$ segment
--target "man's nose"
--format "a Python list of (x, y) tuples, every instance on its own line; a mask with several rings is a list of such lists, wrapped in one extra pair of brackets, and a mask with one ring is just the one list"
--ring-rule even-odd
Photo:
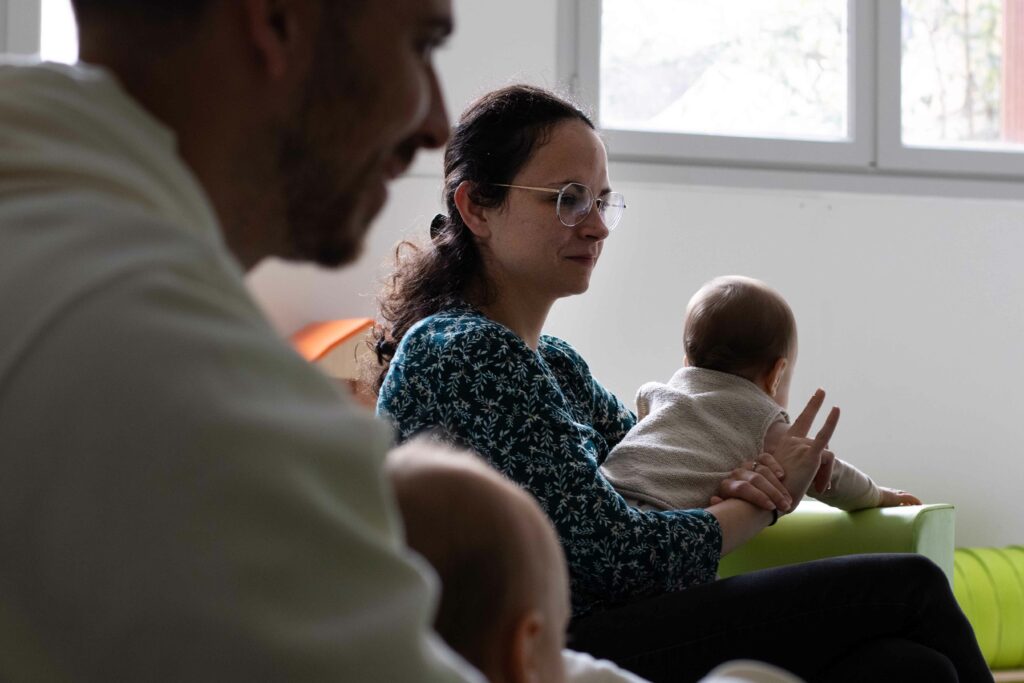
[(428, 110), (420, 128), (420, 145), (426, 148), (439, 148), (445, 144), (450, 134), (450, 125), (444, 99), (436, 73), (432, 68), (430, 72), (429, 94), (430, 100)]

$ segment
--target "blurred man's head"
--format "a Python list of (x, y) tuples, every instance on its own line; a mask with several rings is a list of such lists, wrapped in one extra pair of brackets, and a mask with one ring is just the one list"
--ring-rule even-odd
[(441, 599), (434, 627), (451, 647), (486, 675), (492, 683), (513, 683), (532, 680), (547, 683), (560, 683), (566, 679), (561, 657), (569, 615), (568, 576), (564, 556), (551, 523), (533, 498), (470, 454), (455, 453), (425, 442), (413, 442), (390, 454), (388, 466), (406, 529), (407, 543), (434, 567), (442, 582)]
[(359, 254), (367, 227), (385, 202), (387, 183), (407, 168), (417, 149), (442, 146), (448, 134), (448, 122), (432, 61), (432, 52), (451, 31), (451, 0), (72, 0), (79, 20), (82, 60), (112, 69), (137, 100), (178, 134), (182, 155), (195, 171), (217, 209), (229, 246), (247, 268), (269, 255), (332, 266), (349, 262)]

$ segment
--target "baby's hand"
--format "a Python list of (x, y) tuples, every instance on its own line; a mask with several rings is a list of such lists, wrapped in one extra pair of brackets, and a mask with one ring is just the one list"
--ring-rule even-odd
[(885, 487), (879, 487), (880, 495), (881, 493), (879, 507), (887, 507), (911, 505), (919, 505), (923, 503), (914, 495), (902, 490), (898, 490)]
[(822, 451), (821, 464), (812, 482), (813, 487), (818, 494), (822, 494), (831, 488), (831, 479), (836, 458), (834, 453), (829, 448)]

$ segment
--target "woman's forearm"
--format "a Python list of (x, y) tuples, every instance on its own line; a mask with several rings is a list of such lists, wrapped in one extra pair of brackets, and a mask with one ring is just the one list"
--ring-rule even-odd
[(715, 504), (705, 509), (718, 520), (722, 536), (722, 548), (721, 552), (723, 556), (747, 542), (772, 522), (773, 512), (753, 505), (745, 501), (733, 498)]

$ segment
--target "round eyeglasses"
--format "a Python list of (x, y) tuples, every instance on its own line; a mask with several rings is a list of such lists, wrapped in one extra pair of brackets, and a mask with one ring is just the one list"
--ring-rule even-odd
[(494, 185), (502, 187), (543, 192), (557, 195), (556, 213), (561, 223), (567, 227), (575, 227), (587, 218), (595, 205), (603, 223), (609, 231), (613, 231), (620, 221), (626, 207), (623, 194), (616, 192), (606, 192), (596, 198), (588, 187), (580, 183), (571, 182), (559, 189), (496, 183)]

